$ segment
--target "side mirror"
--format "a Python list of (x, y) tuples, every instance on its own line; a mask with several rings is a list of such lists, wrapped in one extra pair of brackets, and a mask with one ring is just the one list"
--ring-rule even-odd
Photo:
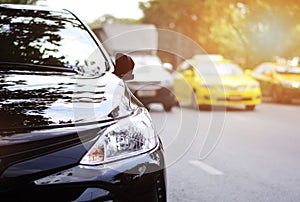
[(134, 76), (132, 73), (132, 71), (134, 67), (134, 62), (131, 57), (125, 54), (121, 53), (117, 53), (116, 55), (115, 64), (115, 69), (113, 73), (119, 77), (120, 78), (124, 80), (131, 80), (135, 77)]
[(246, 76), (251, 76), (252, 72), (253, 71), (249, 69), (245, 69), (244, 72)]

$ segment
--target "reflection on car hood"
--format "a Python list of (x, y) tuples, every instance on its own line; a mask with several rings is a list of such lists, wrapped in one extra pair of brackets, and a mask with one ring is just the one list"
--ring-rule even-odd
[(124, 82), (111, 73), (107, 73), (103, 76), (96, 78), (84, 78), (74, 73), (65, 73), (41, 72), (37, 73), (20, 71), (2, 71), (0, 77), (0, 130), (12, 128), (23, 128), (47, 126), (59, 126), (65, 124), (69, 124), (84, 123), (115, 118), (127, 115), (131, 113), (130, 98), (125, 87)]

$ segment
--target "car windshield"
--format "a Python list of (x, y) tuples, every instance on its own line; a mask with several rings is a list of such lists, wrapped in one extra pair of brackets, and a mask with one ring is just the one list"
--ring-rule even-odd
[(238, 65), (231, 63), (216, 63), (216, 67), (219, 74), (222, 75), (243, 75), (243, 72)]
[(136, 68), (148, 66), (161, 66), (162, 64), (160, 60), (157, 56), (147, 55), (143, 55), (139, 56), (132, 56), (133, 59), (135, 63), (135, 66)]
[(296, 67), (282, 66), (276, 66), (275, 69), (276, 72), (282, 74), (300, 74), (300, 67)]
[(145, 81), (162, 81), (171, 79), (170, 76), (170, 75), (163, 67), (159, 66), (140, 66), (136, 68), (133, 70), (135, 78), (134, 80)]
[[(6, 8), (0, 8), (0, 65), (7, 64), (28, 64), (39, 66), (57, 67), (61, 67), (88, 74), (102, 74), (106, 69), (106, 60), (101, 51), (93, 39), (86, 30), (82, 23), (76, 19), (73, 15), (65, 12), (25, 10), (21, 9), (18, 10)], [(13, 69), (13, 65), (9, 66)]]
[(149, 55), (133, 55), (132, 57), (135, 63), (135, 67), (133, 70), (135, 81), (160, 81), (167, 80), (171, 79), (169, 74), (162, 66), (161, 60), (157, 56)]
[(201, 75), (220, 75), (224, 76), (239, 75), (243, 75), (243, 72), (240, 67), (236, 64), (232, 63), (218, 62), (209, 62), (205, 63), (198, 63), (196, 66), (199, 71)]

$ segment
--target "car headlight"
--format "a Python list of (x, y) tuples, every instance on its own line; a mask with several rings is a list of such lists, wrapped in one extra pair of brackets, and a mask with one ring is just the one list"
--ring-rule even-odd
[(299, 82), (289, 81), (283, 80), (279, 82), (281, 83), (281, 85), (286, 87), (299, 88), (300, 87), (300, 83)]
[(292, 82), (291, 86), (294, 88), (299, 88), (300, 87), (300, 83), (298, 82)]
[(253, 83), (249, 86), (252, 88), (258, 88), (260, 86), (258, 82), (254, 82), (256, 83)]
[(81, 160), (80, 164), (87, 165), (96, 165), (124, 158), (146, 152), (152, 149), (157, 145), (158, 141), (156, 136), (154, 130), (150, 117), (147, 111), (143, 109), (139, 109), (137, 114), (120, 120), (115, 124), (99, 132), (99, 138), (93, 146), (89, 150)]
[(282, 86), (291, 87), (292, 82), (283, 80), (280, 81), (280, 82)]

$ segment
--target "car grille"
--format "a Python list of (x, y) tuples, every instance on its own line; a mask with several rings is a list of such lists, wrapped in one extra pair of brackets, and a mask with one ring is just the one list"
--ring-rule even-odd
[(216, 100), (221, 101), (238, 101), (236, 102), (243, 101), (250, 101), (253, 99), (248, 97), (243, 97), (233, 98), (227, 97), (229, 98), (219, 98)]
[(247, 85), (244, 85), (240, 86), (224, 86), (224, 90), (227, 91), (244, 91), (248, 89), (248, 86)]

